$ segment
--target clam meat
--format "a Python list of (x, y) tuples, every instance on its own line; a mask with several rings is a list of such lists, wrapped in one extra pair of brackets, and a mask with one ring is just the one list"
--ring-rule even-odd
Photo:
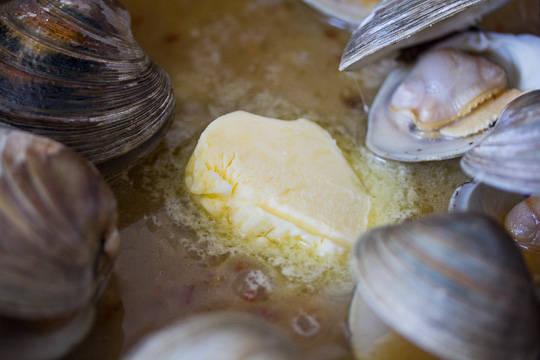
[(103, 1), (75, 0), (67, 1), (39, 0), (13, 0), (0, 4), (0, 116), (0, 126), (6, 128), (17, 128), (52, 138), (69, 146), (98, 166), (103, 173), (110, 174), (132, 164), (148, 153), (164, 135), (171, 122), (174, 103), (172, 84), (167, 74), (152, 61), (137, 44), (131, 32), (129, 14), (117, 0)]
[(516, 35), (487, 32), (466, 32), (439, 43), (421, 55), (415, 65), (400, 65), (388, 76), (374, 100), (369, 114), (366, 144), (373, 152), (382, 157), (403, 161), (423, 161), (438, 160), (460, 156), (474, 147), (495, 126), (498, 116), (507, 104), (525, 92), (540, 88), (540, 74), (535, 68), (531, 59), (540, 56), (540, 38), (530, 35)]
[(540, 252), (540, 196), (532, 196), (517, 204), (507, 215), (504, 222), (505, 226), (509, 232), (518, 243), (520, 245), (528, 249)]
[(472, 212), (486, 214), (494, 219), (503, 226), (519, 247), (521, 254), (526, 262), (532, 275), (538, 292), (540, 284), (540, 252), (539, 239), (540, 225), (539, 216), (540, 202), (538, 194), (530, 196), (499, 189), (477, 181), (473, 179), (471, 182), (464, 183), (456, 189), (451, 199), (449, 207), (449, 212)]
[[(538, 251), (538, 220), (540, 185), (540, 91), (532, 91), (511, 102), (500, 115), (497, 126), (490, 135), (484, 139), (472, 150), (461, 159), (462, 169), (476, 180), (472, 183), (464, 184), (453, 195), (450, 210), (468, 210), (481, 211), (497, 218), (514, 237), (518, 244), (528, 249)], [(483, 189), (495, 189), (490, 195)]]
[(0, 242), (0, 359), (47, 359), (59, 357), (81, 340), (92, 325), (94, 314), (94, 304), (104, 288), (119, 250), (119, 238), (116, 226), (116, 201), (110, 189), (94, 166), (81, 156), (56, 141), (21, 131), (0, 129), (0, 227), (2, 231)]
[[(484, 215), (469, 213), (452, 213), (437, 215), (386, 227), (372, 229), (358, 240), (352, 259), (352, 266), (357, 278), (357, 291), (362, 299), (353, 301), (350, 318), (353, 345), (359, 356), (372, 351), (367, 339), (378, 340), (390, 329), (431, 355), (441, 359), (537, 359), (540, 353), (540, 324), (538, 320), (538, 302), (530, 275), (517, 247), (508, 234), (496, 221)], [(383, 325), (376, 325), (375, 318), (381, 319)]]

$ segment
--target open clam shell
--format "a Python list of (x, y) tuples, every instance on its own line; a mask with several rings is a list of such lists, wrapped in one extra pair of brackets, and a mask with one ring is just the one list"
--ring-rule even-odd
[(353, 70), (399, 49), (432, 40), (457, 30), (462, 30), (475, 23), (481, 16), (490, 12), (508, 2), (509, 0), (399, 0), (382, 0), (354, 32), (344, 51), (339, 70)]
[(504, 191), (479, 182), (475, 180), (459, 185), (453, 194), (449, 204), (449, 212), (465, 211), (482, 213), (491, 216), (502, 224), (507, 214), (515, 205), (524, 200), (526, 196), (521, 194)]
[(522, 254), (528, 263), (535, 278), (535, 282), (539, 284), (538, 274), (540, 274), (540, 260), (536, 254), (540, 253), (537, 234), (540, 230), (537, 218), (537, 214), (536, 205), (538, 196), (529, 198), (528, 194), (521, 194), (510, 192), (481, 183), (473, 179), (472, 181), (460, 185), (455, 191), (451, 199), (449, 206), (449, 212), (455, 212), (459, 211), (464, 212), (468, 211), (479, 212), (491, 216), (503, 225), (521, 248)]
[(473, 149), (464, 156), (461, 161), (461, 168), (468, 174), (476, 178), (476, 180), (507, 191), (525, 194), (540, 194), (540, 91), (536, 90), (525, 94), (511, 102), (500, 115), (494, 130)]
[(353, 255), (353, 267), (357, 274), (358, 289), (367, 304), (380, 319), (395, 331), (427, 352), (444, 359), (536, 359), (540, 353), (540, 330), (538, 318), (538, 306), (531, 278), (519, 251), (508, 234), (491, 218), (470, 213), (454, 213), (434, 216), (391, 226), (373, 229), (359, 239)]
[(298, 360), (302, 358), (300, 354), (289, 342), (285, 340), (273, 326), (261, 319), (249, 314), (221, 312), (197, 315), (172, 325), (150, 336), (128, 354), (125, 360), (136, 360), (159, 359), (163, 360), (184, 359), (212, 360), (216, 359), (229, 360)]
[(0, 5), (0, 50), (3, 55), (0, 61), (0, 127), (14, 127), (52, 138), (69, 146), (97, 165), (104, 172), (109, 173), (135, 162), (151, 150), (164, 135), (170, 124), (174, 103), (172, 84), (167, 74), (154, 63), (137, 44), (131, 33), (129, 13), (115, 0), (103, 1), (73, 0), (69, 1), (35, 0), (13, 0)]
[[(382, 157), (402, 161), (426, 161), (441, 160), (460, 156), (475, 147), (492, 129), (487, 130), (463, 137), (453, 137), (441, 136), (437, 138), (423, 138), (404, 125), (408, 121), (400, 119), (400, 115), (390, 109), (390, 101), (396, 89), (411, 70), (412, 66), (408, 65), (400, 65), (389, 75), (381, 87), (372, 105), (368, 118), (368, 129), (366, 139), (366, 144), (371, 151)], [(530, 35), (516, 35), (487, 32), (464, 32), (437, 44), (433, 49), (453, 49), (481, 56), (503, 68), (507, 75), (509, 88), (527, 91), (540, 88), (540, 76), (532, 59), (540, 56), (540, 38)]]

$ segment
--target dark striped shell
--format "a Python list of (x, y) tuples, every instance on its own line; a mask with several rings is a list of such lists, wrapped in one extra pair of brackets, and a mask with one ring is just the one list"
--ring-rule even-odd
[(115, 0), (96, 1), (86, 0), (12, 0), (0, 6), (0, 127), (14, 127), (52, 138), (67, 145), (82, 154), (107, 174), (124, 165), (135, 162), (151, 150), (169, 127), (174, 106), (174, 98), (172, 84), (167, 74), (154, 63), (150, 59), (138, 45), (131, 33), (129, 13)]

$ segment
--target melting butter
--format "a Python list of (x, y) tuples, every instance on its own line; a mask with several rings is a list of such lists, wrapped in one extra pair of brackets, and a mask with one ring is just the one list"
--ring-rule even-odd
[(186, 169), (186, 186), (196, 199), (213, 217), (229, 223), (248, 239), (264, 237), (276, 241), (297, 241), (306, 246), (315, 248), (319, 254), (332, 254), (346, 252), (361, 233), (366, 229), (371, 198), (365, 193), (361, 182), (328, 132), (315, 123), (305, 119), (286, 121), (264, 117), (241, 111), (237, 111), (219, 118), (210, 124), (202, 134)]

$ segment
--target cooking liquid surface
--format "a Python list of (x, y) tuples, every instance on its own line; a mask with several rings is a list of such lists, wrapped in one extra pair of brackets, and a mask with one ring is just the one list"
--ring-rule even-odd
[(90, 336), (65, 359), (118, 359), (144, 336), (178, 320), (197, 313), (230, 309), (256, 314), (277, 325), (303, 350), (307, 359), (353, 359), (348, 340), (347, 318), (353, 287), (347, 256), (321, 257), (297, 246), (284, 245), (269, 251), (250, 246), (232, 229), (225, 228), (206, 214), (190, 197), (184, 185), (185, 167), (200, 134), (211, 121), (224, 114), (237, 110), (283, 119), (307, 118), (317, 122), (332, 134), (371, 196), (373, 206), (368, 218), (369, 227), (445, 211), (454, 188), (469, 179), (460, 171), (457, 159), (432, 163), (406, 164), (379, 159), (366, 150), (363, 143), (366, 130), (366, 109), (394, 62), (388, 59), (354, 73), (340, 73), (337, 66), (350, 33), (333, 27), (300, 1), (284, 0), (175, 0), (122, 0), (132, 17), (133, 33), (144, 50), (170, 74), (174, 85), (177, 103), (174, 125), (165, 139), (151, 156), (113, 184), (119, 207), (122, 249), (109, 285), (100, 302), (95, 326)]

